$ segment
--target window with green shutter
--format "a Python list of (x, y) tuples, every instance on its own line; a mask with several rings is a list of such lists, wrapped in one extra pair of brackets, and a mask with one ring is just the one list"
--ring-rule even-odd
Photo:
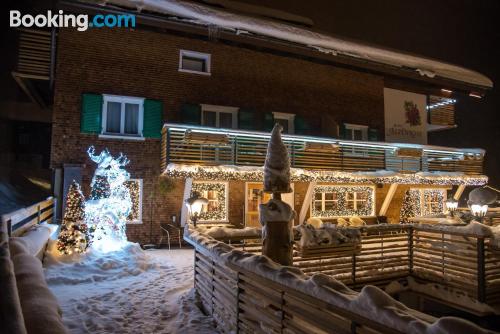
[(377, 141), (379, 140), (379, 136), (378, 129), (374, 128), (369, 128), (368, 131), (368, 140), (371, 141)]
[(239, 129), (250, 130), (255, 130), (257, 125), (256, 115), (255, 111), (248, 109), (240, 109), (238, 113), (238, 127)]
[(160, 138), (161, 136), (162, 119), (163, 113), (163, 104), (160, 100), (144, 99), (144, 109), (143, 132), (143, 136), (149, 138)]
[(81, 124), (81, 132), (84, 133), (95, 133), (93, 134), (101, 133), (102, 127), (102, 118), (103, 96), (99, 94), (84, 93), (86, 94), (82, 94)]
[(299, 115), (296, 115), (294, 120), (295, 134), (304, 135), (308, 135), (312, 134), (312, 126), (311, 124), (306, 118)]
[(185, 124), (194, 125), (201, 125), (201, 106), (198, 104), (192, 104), (186, 103), (181, 106), (181, 108), (180, 119), (181, 123)]

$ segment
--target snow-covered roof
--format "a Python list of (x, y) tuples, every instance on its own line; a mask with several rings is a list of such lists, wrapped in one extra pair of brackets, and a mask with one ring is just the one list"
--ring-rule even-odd
[(284, 23), (257, 17), (251, 17), (214, 8), (206, 5), (178, 0), (82, 0), (85, 2), (106, 5), (114, 5), (134, 9), (138, 11), (147, 11), (176, 17), (195, 24), (212, 25), (235, 31), (238, 35), (242, 33), (259, 35), (303, 45), (324, 53), (347, 56), (366, 61), (408, 69), (412, 69), (421, 75), (432, 78), (439, 77), (486, 88), (493, 88), (493, 82), (483, 74), (458, 66), (428, 58), (388, 49), (355, 42)]

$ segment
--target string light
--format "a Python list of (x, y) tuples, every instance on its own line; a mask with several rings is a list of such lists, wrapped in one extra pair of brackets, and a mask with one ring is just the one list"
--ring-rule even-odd
[[(313, 199), (315, 200), (317, 194), (330, 193), (334, 194), (335, 204), (332, 209), (326, 210), (317, 210), (313, 204), (312, 207), (312, 216), (325, 218), (329, 217), (352, 216), (372, 216), (374, 211), (374, 191), (373, 187), (367, 186), (316, 186), (314, 189)], [(349, 194), (353, 194), (356, 198), (353, 197), (351, 201), (356, 200), (356, 209), (348, 207), (348, 198)], [(359, 207), (358, 206), (360, 202), (364, 203)]]
[[(308, 170), (295, 168), (291, 168), (291, 182), (314, 182), (349, 183), (384, 184), (413, 184), (436, 185), (483, 185), (487, 183), (488, 177), (481, 175), (465, 175), (462, 173), (452, 172), (448, 173), (436, 172), (426, 172), (411, 174), (406, 174), (383, 170), (372, 172), (351, 172)], [(169, 164), (164, 172), (165, 175), (175, 178), (191, 178), (199, 180), (216, 181), (263, 181), (263, 171), (262, 167), (256, 167), (245, 166), (245, 167), (221, 165), (222, 166), (208, 166), (177, 164)]]
[[(216, 206), (209, 206), (208, 210), (206, 210), (200, 214), (199, 220), (206, 221), (223, 221), (227, 220), (226, 193), (226, 188), (227, 184), (223, 182), (193, 182), (191, 192), (191, 198), (195, 192), (199, 193), (208, 198), (208, 192), (215, 192), (217, 200)], [(210, 201), (213, 198), (209, 198)]]

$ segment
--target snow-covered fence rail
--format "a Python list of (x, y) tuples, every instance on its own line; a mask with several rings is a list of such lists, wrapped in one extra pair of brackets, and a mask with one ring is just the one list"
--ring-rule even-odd
[(193, 229), (188, 229), (184, 236), (185, 240), (195, 247), (195, 288), (206, 311), (214, 318), (220, 333), (371, 333), (454, 333), (458, 331), (465, 333), (489, 333), (466, 320), (449, 317), (437, 319), (408, 308), (374, 286), (366, 286), (359, 292), (353, 291), (340, 282), (329, 276), (321, 274), (309, 276), (305, 274), (298, 268), (284, 267), (271, 261), (266, 257), (242, 251)]
[(54, 218), (56, 203), (56, 199), (52, 197), (48, 197), (47, 199), (24, 208), (5, 214), (1, 216), (2, 223), (5, 223), (7, 227), (9, 235), (19, 236), (30, 227), (36, 224), (39, 224), (46, 221), (52, 222)]
[[(459, 172), (473, 175), (482, 174), (483, 157), (484, 151), (472, 149), (459, 149), (418, 145), (411, 147), (406, 144), (352, 141), (329, 138), (322, 138), (292, 135), (284, 135), (283, 140), (290, 153), (291, 167), (295, 168), (312, 170), (361, 171), (367, 171), (386, 170), (398, 172), (404, 171), (421, 172)], [(240, 130), (226, 130), (222, 132), (218, 129), (177, 124), (165, 124), (162, 135), (162, 167), (164, 171), (168, 164), (225, 165), (248, 166), (263, 166), (269, 139), (269, 134), (265, 133)], [(198, 135), (194, 137), (193, 133)]]
[[(489, 234), (489, 228), (485, 227), (481, 230), (474, 230), (475, 227), (484, 227), (475, 223), (466, 227), (452, 227), (444, 228), (426, 225), (380, 225), (368, 226), (361, 229), (361, 239), (355, 251), (349, 246), (338, 245), (334, 253), (330, 248), (314, 247), (306, 256), (294, 245), (293, 265), (309, 276), (320, 273), (331, 276), (352, 288), (358, 289), (368, 284), (383, 287), (395, 280), (412, 276), (423, 282), (436, 283), (466, 294), (481, 303), (496, 304), (500, 302), (500, 249), (495, 245), (493, 235)], [(260, 240), (255, 236), (233, 238), (233, 236), (219, 233), (212, 235), (217, 239), (230, 244), (235, 248), (249, 253), (260, 254), (261, 248)]]

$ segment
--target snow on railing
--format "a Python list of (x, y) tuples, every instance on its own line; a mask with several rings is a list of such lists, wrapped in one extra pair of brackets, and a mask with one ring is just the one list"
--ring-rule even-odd
[(2, 215), (1, 218), (2, 223), (7, 225), (8, 234), (17, 236), (20, 235), (30, 227), (36, 224), (39, 224), (46, 221), (53, 221), (54, 219), (56, 203), (56, 199), (52, 197), (48, 197), (47, 199), (32, 205), (28, 207), (19, 209), (15, 211)]
[(469, 322), (458, 318), (448, 317), (437, 319), (408, 308), (375, 286), (367, 285), (359, 292), (352, 290), (342, 283), (330, 276), (323, 274), (306, 275), (300, 268), (284, 267), (263, 256), (242, 251), (189, 227), (185, 232), (184, 239), (195, 247), (195, 288), (202, 301), (203, 307), (213, 316), (221, 332), (283, 332), (289, 330), (296, 332), (362, 332), (366, 330), (376, 333), (452, 333), (458, 331), (470, 333), (485, 333), (489, 332)]

